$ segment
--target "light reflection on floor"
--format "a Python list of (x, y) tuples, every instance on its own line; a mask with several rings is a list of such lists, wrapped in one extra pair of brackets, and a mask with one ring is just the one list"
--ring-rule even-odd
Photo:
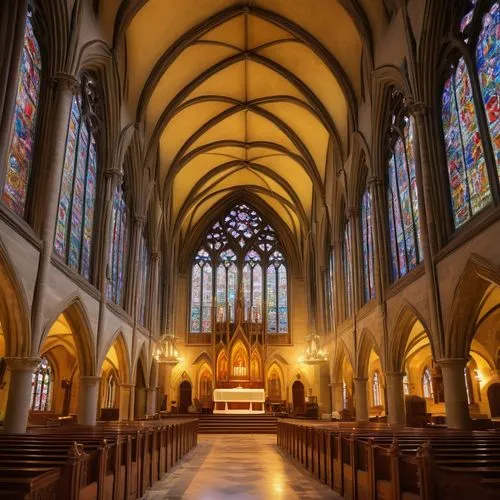
[(161, 481), (157, 483), (144, 495), (143, 500), (163, 500), (184, 499), (188, 500), (259, 499), (285, 500), (299, 499), (303, 500), (316, 499), (342, 499), (334, 492), (311, 477), (291, 460), (282, 455), (277, 447), (275, 435), (200, 435), (197, 447)]

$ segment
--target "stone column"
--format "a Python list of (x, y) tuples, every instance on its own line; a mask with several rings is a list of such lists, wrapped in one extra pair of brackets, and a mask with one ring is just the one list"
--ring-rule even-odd
[(464, 371), (467, 361), (461, 358), (440, 359), (438, 362), (442, 370), (447, 424), (448, 428), (453, 429), (467, 429), (471, 428), (471, 421), (469, 411), (466, 389)]
[(133, 420), (135, 419), (135, 407), (136, 389), (135, 385), (131, 385), (130, 387), (129, 398), (129, 408), (128, 419), (132, 421)]
[(84, 425), (95, 425), (96, 423), (98, 398), (99, 394), (99, 387), (100, 377), (94, 376), (81, 376), (80, 379), (79, 396), (78, 423)]
[(119, 388), (120, 392), (119, 391), (120, 397), (120, 404), (119, 409), (120, 407), (119, 418), (121, 420), (128, 420), (129, 416), (130, 398), (131, 391), (134, 386), (130, 384), (120, 384)]
[(43, 201), (41, 218), (41, 252), (39, 261), (32, 306), (32, 325), (33, 339), (32, 346), (35, 351), (40, 343), (43, 329), (44, 319), (43, 303), (49, 278), (50, 263), (51, 259), (59, 197), (60, 184), (66, 148), (67, 129), (73, 95), (78, 88), (78, 82), (73, 76), (65, 74), (57, 74), (54, 80), (56, 88), (53, 111), (51, 115), (52, 130), (50, 143), (45, 145), (48, 151), (46, 156), (47, 160), (43, 170), (45, 196)]
[(343, 409), (343, 382), (336, 382), (331, 384), (332, 402), (333, 410), (340, 413)]
[(146, 391), (146, 414), (149, 415), (154, 415), (156, 412), (156, 410), (157, 388), (155, 387), (153, 388), (147, 388)]
[(355, 395), (355, 399), (356, 421), (361, 422), (368, 422), (369, 420), (368, 408), (367, 389), (367, 378), (354, 378)]
[(34, 357), (26, 358), (6, 357), (5, 360), (10, 372), (10, 380), (5, 418), (4, 423), (4, 431), (8, 433), (22, 433), (26, 432), (32, 392), (32, 380), (33, 372), (40, 362), (40, 358)]
[(385, 373), (387, 391), (388, 421), (389, 424), (397, 426), (405, 426), (405, 413), (404, 394), (403, 381), (404, 373), (400, 372)]

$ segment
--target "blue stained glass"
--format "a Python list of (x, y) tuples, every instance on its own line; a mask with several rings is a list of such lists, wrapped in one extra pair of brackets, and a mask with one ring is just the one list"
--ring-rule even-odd
[(267, 269), (267, 329), (269, 333), (277, 333), (277, 314), (276, 291), (276, 273), (277, 271), (274, 265), (270, 264)]
[(201, 276), (201, 269), (198, 263), (194, 263), (192, 270), (191, 293), (191, 320), (190, 331), (194, 333), (199, 333), (201, 330)]
[(485, 14), (482, 21), (482, 29), (479, 36), (476, 49), (476, 61), (480, 86), (495, 157), (497, 172), (500, 178), (500, 105), (499, 101), (500, 89), (500, 63), (499, 59), (500, 47), (500, 7), (497, 1), (495, 2), (488, 13)]
[(80, 255), (82, 243), (82, 230), (85, 188), (85, 182), (89, 141), (89, 134), (88, 127), (84, 124), (80, 130), (75, 176), (73, 190), (71, 213), (71, 224), (68, 263), (71, 267), (78, 269), (80, 262)]
[(85, 199), (84, 214), (83, 238), (82, 257), (82, 274), (86, 279), (90, 279), (90, 262), (93, 228), (97, 182), (96, 176), (97, 172), (97, 157), (96, 144), (93, 136), (90, 145), (86, 181)]
[(374, 268), (373, 232), (372, 225), (372, 205), (371, 196), (368, 190), (366, 190), (363, 195), (362, 200), (361, 213), (362, 231), (363, 253), (364, 286), (364, 293), (365, 301), (367, 302), (375, 297)]
[(278, 324), (279, 333), (284, 333), (288, 332), (288, 309), (287, 286), (287, 271), (285, 266), (281, 264), (277, 271), (278, 273), (278, 314), (279, 326)]
[(24, 213), (33, 156), (40, 88), (41, 60), (40, 49), (33, 31), (31, 20), (32, 12), (28, 11), (25, 24), (24, 41), (19, 70), (17, 91), (12, 126), (5, 181), (2, 198), (5, 205), (16, 214), (22, 217)]
[(61, 257), (65, 257), (67, 245), (66, 239), (69, 223), (70, 210), (75, 163), (77, 139), (80, 121), (80, 114), (81, 100), (78, 95), (72, 99), (72, 104), (67, 133), (65, 157), (62, 176), (55, 238), (54, 246), (55, 250)]

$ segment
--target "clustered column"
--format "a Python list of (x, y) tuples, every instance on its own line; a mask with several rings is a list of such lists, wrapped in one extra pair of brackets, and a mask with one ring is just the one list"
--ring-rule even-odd
[(369, 420), (368, 406), (367, 389), (367, 378), (354, 378), (355, 399), (356, 421), (361, 422), (368, 422)]
[(405, 425), (405, 415), (404, 394), (403, 381), (404, 373), (400, 372), (385, 373), (387, 393), (388, 419), (388, 423), (392, 425)]

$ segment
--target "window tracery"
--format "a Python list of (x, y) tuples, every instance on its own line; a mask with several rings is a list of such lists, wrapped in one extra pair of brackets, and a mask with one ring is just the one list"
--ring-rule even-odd
[(73, 97), (68, 125), (65, 156), (61, 181), (54, 247), (56, 254), (65, 260), (68, 265), (89, 281), (91, 275), (91, 256), (95, 205), (97, 185), (97, 146), (95, 128), (97, 101), (97, 92), (96, 83), (92, 77), (83, 75), (81, 85), (81, 91)]
[(375, 297), (374, 262), (373, 233), (372, 198), (368, 187), (362, 196), (361, 209), (362, 238), (363, 250), (364, 293), (365, 302), (368, 302)]
[(38, 114), (41, 80), (42, 62), (40, 48), (33, 29), (33, 15), (31, 9), (28, 9), (25, 25), (24, 40), (19, 69), (14, 114), (11, 127), (11, 135), (8, 156), (6, 174), (2, 198), (5, 205), (13, 212), (22, 217), (24, 216), (35, 143), (36, 126)]
[(422, 385), (424, 398), (432, 399), (435, 397), (434, 396), (431, 371), (430, 371), (429, 367), (425, 367), (422, 378)]
[[(459, 228), (493, 201), (492, 188), (498, 189), (498, 180), (500, 176), (500, 105), (498, 98), (500, 91), (500, 71), (499, 64), (500, 40), (500, 9), (497, 2), (470, 0), (468, 10), (459, 22), (459, 33), (455, 34), (459, 41), (460, 52), (455, 52), (454, 60), (448, 66), (441, 94), (441, 116), (452, 210), (455, 229)], [(489, 166), (489, 158), (493, 159), (493, 164)]]
[[(211, 229), (206, 235), (192, 265), (191, 278), (190, 333), (211, 333), (213, 328), (213, 323), (235, 323), (237, 319), (237, 309), (240, 297), (242, 306), (242, 321), (251, 324), (266, 324), (267, 332), (275, 334), (288, 333), (289, 328), (288, 315), (288, 274), (287, 263), (274, 229), (263, 220), (259, 213), (247, 204), (240, 203), (230, 210), (219, 220), (214, 223)], [(212, 307), (216, 308), (212, 319)]]
[(51, 407), (52, 393), (53, 372), (50, 364), (47, 359), (43, 357), (32, 376), (32, 384), (31, 405), (30, 407), (32, 411), (49, 411)]
[(129, 227), (129, 216), (123, 186), (121, 184), (116, 187), (113, 200), (112, 219), (112, 227), (111, 242), (109, 252), (109, 277), (107, 293), (108, 299), (119, 305), (123, 305), (124, 291), (124, 285), (126, 277), (128, 249)]
[(381, 406), (382, 404), (381, 387), (380, 376), (378, 371), (375, 371), (373, 375), (372, 386), (373, 405), (376, 406)]
[(402, 97), (398, 92), (393, 92), (393, 113), (388, 146), (390, 151), (387, 172), (387, 197), (392, 279), (394, 281), (400, 278), (416, 267), (423, 259), (421, 243), (419, 203), (416, 175), (415, 142), (415, 125), (414, 121), (402, 104)]

